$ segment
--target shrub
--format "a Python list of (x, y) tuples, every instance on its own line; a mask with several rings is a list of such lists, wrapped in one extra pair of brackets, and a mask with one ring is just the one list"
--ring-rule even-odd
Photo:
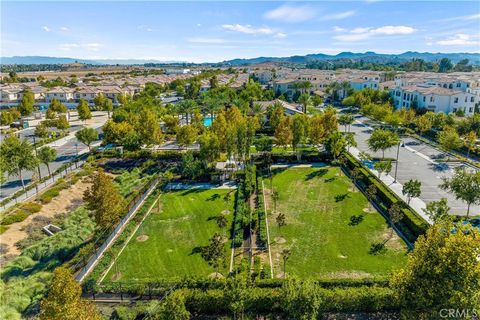
[(31, 215), (31, 213), (35, 213), (40, 211), (42, 207), (42, 205), (38, 203), (34, 202), (25, 202), (27, 203), (23, 203), (20, 207), (23, 211), (28, 211)]
[(44, 204), (50, 203), (54, 197), (58, 196), (60, 192), (61, 188), (59, 186), (55, 186), (51, 188), (43, 193), (39, 196), (39, 200)]
[(1, 224), (2, 225), (9, 225), (15, 223), (20, 222), (24, 220), (28, 217), (29, 214), (26, 212), (22, 211), (18, 211), (18, 212), (8, 215), (2, 219)]

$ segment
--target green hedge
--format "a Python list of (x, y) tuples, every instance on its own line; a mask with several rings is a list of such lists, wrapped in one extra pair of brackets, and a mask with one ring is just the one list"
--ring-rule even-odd
[(404, 215), (399, 225), (403, 232), (410, 242), (414, 242), (420, 234), (424, 234), (428, 227), (428, 223), (412, 209), (400, 198), (355, 158), (351, 154), (347, 152), (345, 156), (347, 160), (346, 165), (350, 172), (356, 167), (360, 173), (358, 181), (365, 188), (373, 184), (377, 190), (377, 204), (383, 210), (385, 214), (388, 214), (388, 209), (394, 204), (399, 205)]

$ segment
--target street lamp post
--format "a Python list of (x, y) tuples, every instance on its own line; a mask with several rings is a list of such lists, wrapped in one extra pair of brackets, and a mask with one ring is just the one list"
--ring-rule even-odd
[(395, 169), (394, 182), (395, 184), (397, 181), (397, 174), (398, 166), (399, 152), (401, 141), (400, 141), (397, 146), (396, 161)]
[[(33, 137), (33, 141), (34, 145), (35, 155), (37, 158), (38, 160), (38, 156), (36, 144), (35, 134)], [(39, 178), (40, 181), (42, 178), (40, 168), (40, 164), (38, 164), (37, 166)]]

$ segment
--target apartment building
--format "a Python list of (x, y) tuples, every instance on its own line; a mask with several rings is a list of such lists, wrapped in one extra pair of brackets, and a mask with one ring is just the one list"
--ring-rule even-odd
[(475, 111), (475, 106), (480, 102), (480, 97), (472, 93), (459, 90), (441, 87), (427, 84), (422, 85), (398, 87), (390, 91), (393, 99), (395, 108), (408, 108), (412, 107), (419, 108), (424, 108), (430, 111), (437, 112), (442, 112), (447, 114), (452, 112), (456, 112), (460, 110), (464, 111), (467, 116), (472, 115)]

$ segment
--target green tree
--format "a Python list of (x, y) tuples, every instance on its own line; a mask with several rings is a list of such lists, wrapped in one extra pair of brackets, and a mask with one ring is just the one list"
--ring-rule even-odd
[(402, 190), (402, 194), (407, 196), (407, 203), (410, 204), (411, 199), (414, 197), (419, 197), (421, 194), (421, 182), (415, 179), (410, 179), (410, 180), (406, 182), (403, 186)]
[(187, 151), (182, 157), (181, 165), (180, 166), (180, 170), (181, 174), (191, 180), (195, 180), (195, 179), (203, 174), (203, 170), (202, 163), (197, 159), (196, 159), (191, 151)]
[(279, 212), (277, 215), (276, 220), (279, 230), (281, 227), (286, 225), (286, 217), (284, 213)]
[(285, 148), (289, 145), (292, 144), (293, 135), (291, 127), (292, 119), (291, 117), (287, 117), (282, 120), (282, 121), (277, 127), (274, 134), (276, 143), (276, 145), (281, 146)]
[(394, 274), (391, 279), (391, 286), (396, 298), (400, 302), (402, 312), (406, 319), (438, 319), (440, 310), (452, 308), (459, 310), (478, 309), (480, 298), (480, 267), (478, 259), (480, 244), (480, 234), (472, 228), (467, 232), (450, 232), (454, 227), (449, 223), (439, 223), (429, 228), (426, 234), (420, 236), (415, 243), (415, 247), (408, 257), (407, 265), (402, 269)]
[(31, 114), (34, 110), (35, 99), (32, 91), (27, 89), (23, 93), (22, 99), (19, 104), (18, 106), (18, 110), (19, 110), (22, 116), (27, 116)]
[(57, 155), (57, 151), (53, 148), (48, 146), (44, 146), (38, 150), (38, 157), (39, 161), (47, 166), (47, 168), (49, 176), (51, 176), (51, 173), (49, 164), (56, 159)]
[(162, 142), (164, 137), (160, 126), (160, 121), (157, 115), (152, 111), (145, 109), (140, 112), (139, 117), (138, 125), (135, 129), (140, 139), (142, 144), (146, 144), (149, 145), (154, 144), (158, 144)]
[(370, 136), (367, 141), (369, 147), (372, 151), (376, 152), (382, 150), (382, 159), (385, 158), (385, 150), (390, 148), (398, 144), (400, 140), (397, 134), (391, 131), (386, 130), (382, 129), (375, 129)]
[[(461, 147), (462, 143), (462, 141), (455, 128), (448, 126), (446, 126), (438, 135), (437, 139), (442, 147), (447, 150), (447, 152)], [(448, 158), (447, 161), (449, 160)]]
[(82, 290), (80, 284), (75, 281), (73, 274), (70, 270), (64, 267), (58, 267), (53, 273), (53, 279), (48, 289), (47, 296), (43, 298), (40, 304), (40, 320), (100, 320), (101, 318), (95, 309), (93, 303), (81, 300), (81, 296)]
[(414, 122), (416, 126), (417, 130), (423, 134), (432, 128), (432, 123), (428, 116), (424, 115), (421, 116), (417, 117), (414, 121)]
[(464, 145), (467, 149), (467, 157), (469, 157), (471, 151), (474, 151), (476, 148), (477, 135), (476, 135), (475, 131), (470, 131), (470, 132), (466, 134), (463, 138), (463, 141)]
[(326, 144), (326, 149), (333, 157), (335, 161), (344, 151), (346, 146), (346, 142), (345, 138), (339, 131), (332, 133), (328, 138)]
[(105, 104), (107, 98), (106, 98), (104, 94), (100, 93), (96, 95), (93, 101), (94, 103), (95, 108), (98, 110), (102, 110)]
[(323, 99), (319, 96), (315, 94), (311, 98), (311, 102), (314, 107), (318, 107), (319, 106), (323, 103)]
[(292, 130), (292, 146), (295, 151), (297, 147), (300, 144), (305, 143), (306, 139), (308, 135), (308, 118), (304, 115), (303, 115), (298, 114), (293, 117), (292, 127), (291, 132)]
[(303, 281), (293, 278), (284, 282), (282, 288), (282, 294), (283, 300), (282, 306), (289, 319), (317, 319), (321, 303), (321, 297), (317, 285), (312, 281), (307, 280)]
[(260, 135), (260, 137), (256, 139), (255, 139), (254, 143), (255, 147), (258, 152), (271, 152), (272, 150), (272, 139), (268, 136), (264, 135)]
[(347, 130), (347, 126), (349, 129), (350, 132), (350, 125), (353, 123), (354, 119), (352, 115), (350, 114), (342, 114), (339, 118), (339, 123), (344, 126), (344, 131), (346, 134)]
[(384, 171), (387, 175), (392, 169), (392, 162), (390, 161), (379, 161), (375, 163), (374, 167), (378, 172), (378, 177), (380, 180), (381, 176), (381, 175)]
[(110, 118), (110, 114), (113, 110), (113, 103), (111, 99), (107, 98), (106, 98), (102, 106), (102, 110), (105, 111), (107, 111), (108, 117), (109, 118)]
[(215, 233), (213, 237), (209, 240), (209, 244), (201, 249), (201, 254), (205, 261), (214, 267), (217, 273), (220, 266), (225, 260), (226, 255), (225, 252), (225, 244), (226, 240), (221, 234)]
[(69, 122), (64, 114), (57, 119), (56, 124), (57, 129), (64, 131), (71, 127), (70, 126)]
[(197, 131), (195, 127), (191, 125), (185, 125), (181, 127), (178, 130), (176, 137), (177, 144), (182, 147), (187, 147), (194, 143), (197, 138)]
[(165, 298), (158, 311), (154, 314), (147, 318), (162, 320), (186, 320), (190, 319), (190, 313), (187, 309), (185, 304), (186, 300), (185, 294), (183, 290), (175, 290)]
[(357, 147), (357, 142), (355, 140), (355, 136), (354, 134), (349, 132), (345, 136), (345, 140), (347, 148), (347, 151), (350, 151), (350, 148), (353, 147)]
[(450, 208), (447, 204), (447, 200), (446, 198), (442, 198), (438, 201), (434, 201), (430, 202), (427, 204), (425, 209), (423, 209), (433, 222), (436, 223), (446, 218), (449, 214)]
[(115, 185), (112, 178), (103, 172), (100, 171), (93, 176), (92, 181), (92, 185), (84, 192), (84, 196), (83, 198), (86, 203), (86, 207), (94, 213), (94, 216), (98, 229), (102, 230), (107, 229), (111, 229), (114, 224), (119, 221), (124, 211), (124, 200)]
[(269, 123), (272, 130), (275, 131), (280, 124), (285, 118), (283, 106), (279, 103), (278, 102), (274, 103), (269, 114)]
[(22, 141), (15, 136), (6, 137), (0, 146), (0, 155), (3, 159), (3, 162), (5, 166), (5, 171), (10, 175), (16, 175), (21, 179), (22, 187), (25, 191), (25, 185), (23, 177), (23, 171), (25, 170), (29, 171), (33, 170), (37, 167), (38, 161), (34, 154), (33, 150), (33, 146), (26, 140)]
[(316, 145), (322, 143), (326, 136), (326, 133), (323, 122), (323, 116), (319, 114), (315, 115), (309, 119), (309, 136), (310, 142)]
[(299, 96), (298, 101), (303, 106), (303, 110), (304, 114), (306, 114), (308, 105), (310, 104), (311, 99), (309, 94), (304, 93)]
[(37, 137), (44, 138), (48, 136), (48, 128), (43, 124), (41, 123), (35, 127), (35, 134)]
[(206, 132), (199, 138), (200, 150), (200, 157), (206, 161), (207, 163), (211, 163), (215, 161), (220, 155), (220, 145), (218, 137), (214, 133)]
[(448, 72), (452, 70), (453, 69), (453, 65), (450, 59), (446, 58), (442, 58), (439, 63), (439, 67), (438, 71), (442, 73)]
[(88, 120), (92, 118), (92, 115), (90, 109), (86, 100), (84, 99), (80, 99), (80, 101), (77, 107), (78, 116), (80, 120), (84, 121)]
[(99, 139), (99, 135), (97, 131), (95, 129), (91, 128), (83, 128), (75, 133), (75, 135), (77, 139), (88, 147), (89, 151), (91, 151), (91, 143)]
[(470, 172), (460, 167), (455, 169), (455, 172), (452, 178), (443, 178), (443, 182), (439, 187), (443, 189), (453, 193), (457, 199), (461, 199), (463, 201), (467, 203), (467, 218), (469, 217), (470, 209), (471, 204), (480, 204), (480, 172)]

